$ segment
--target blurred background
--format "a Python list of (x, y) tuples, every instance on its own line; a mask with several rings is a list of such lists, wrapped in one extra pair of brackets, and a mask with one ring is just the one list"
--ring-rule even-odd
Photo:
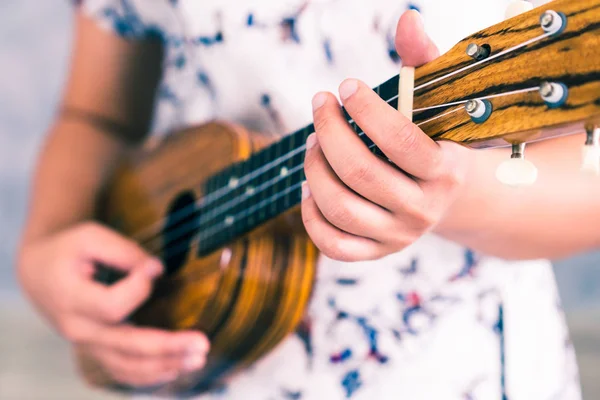
[[(71, 9), (67, 0), (1, 0), (0, 5), (0, 400), (36, 400), (55, 399), (68, 400), (109, 399), (116, 398), (90, 391), (77, 379), (66, 344), (50, 330), (34, 312), (23, 297), (17, 285), (14, 272), (14, 252), (26, 210), (29, 181), (42, 138), (53, 117), (68, 65), (71, 42)], [(566, 260), (555, 260), (556, 275), (580, 365), (585, 399), (600, 399), (600, 253), (593, 253)]]

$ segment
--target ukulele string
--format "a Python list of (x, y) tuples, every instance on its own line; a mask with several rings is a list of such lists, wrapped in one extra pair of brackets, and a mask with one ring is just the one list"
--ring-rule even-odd
[(471, 64), (442, 76), (434, 79), (414, 88), (414, 91), (419, 90), (446, 79), (455, 75), (466, 71), (484, 63), (486, 63), (500, 57), (515, 51), (521, 48), (537, 42), (546, 38), (552, 35), (552, 33), (548, 32), (507, 49), (500, 52), (494, 55), (488, 57), (484, 59)]
[[(206, 206), (218, 200), (238, 187), (261, 175), (267, 171), (292, 157), (305, 149), (305, 145), (304, 145), (285, 154), (244, 176), (238, 179), (238, 184), (236, 187), (224, 186), (198, 199), (195, 204), (184, 208), (172, 214), (170, 218), (181, 218), (177, 222), (194, 213), (197, 207)], [(541, 35), (502, 51), (494, 55), (434, 79), (414, 88), (414, 92), (458, 74), (515, 51), (521, 48), (542, 40), (552, 34), (545, 33)], [(163, 218), (133, 234), (134, 239), (143, 243), (148, 239), (153, 239), (155, 235), (160, 235), (160, 228), (165, 222), (167, 218)], [(398, 98), (398, 94), (385, 101), (388, 104)], [(429, 108), (412, 110), (418, 112)], [(447, 105), (432, 106), (435, 107), (443, 107)], [(192, 213), (188, 212), (190, 208), (193, 209)], [(352, 118), (348, 123), (353, 123)], [(359, 136), (364, 134), (362, 131)], [(459, 104), (464, 102), (456, 102)]]
[(415, 124), (419, 127), (423, 125), (443, 117), (457, 112), (464, 109), (462, 108), (464, 107), (456, 107), (456, 108), (452, 110), (441, 114), (437, 116), (421, 122), (417, 124)]
[[(151, 255), (158, 256), (166, 250), (170, 251), (168, 256), (165, 261), (177, 256), (189, 247), (189, 242), (183, 240), (179, 241), (174, 241), (175, 237), (180, 237), (188, 234), (193, 231), (198, 230), (191, 241), (197, 240), (201, 242), (205, 239), (216, 234), (220, 234), (226, 229), (230, 227), (224, 220), (207, 228), (209, 229), (199, 230), (197, 224), (194, 224), (194, 228), (185, 232), (180, 232), (176, 235), (170, 234), (169, 237), (173, 238), (172, 243), (166, 242), (165, 246), (156, 251), (151, 251)], [(264, 207), (272, 204), (280, 198), (301, 187), (302, 183), (301, 181), (272, 196), (232, 216), (234, 222), (238, 220), (249, 216)], [(305, 163), (301, 163), (295, 168), (302, 168)], [(367, 147), (371, 149), (376, 146), (373, 144)]]
[[(185, 229), (189, 227), (193, 230), (198, 228), (226, 212), (229, 211), (248, 198), (251, 195), (243, 194), (232, 199), (222, 204), (208, 213), (200, 213), (200, 221), (194, 221), (178, 226), (175, 230), (171, 230), (169, 234), (170, 241), (166, 241), (165, 245), (189, 233)], [(290, 176), (303, 168), (303, 163), (290, 169), (286, 176), (280, 176), (275, 177), (255, 188), (255, 191), (252, 195), (258, 194), (272, 187), (281, 180), (289, 178)], [(145, 244), (153, 243), (161, 237), (156, 237)]]
[(502, 97), (510, 95), (520, 94), (539, 90), (541, 86), (536, 86), (528, 88), (515, 90), (513, 91), (496, 94), (490, 95), (485, 96), (474, 99), (470, 99), (448, 103), (417, 109), (413, 110), (413, 112), (419, 112), (445, 107), (464, 104), (471, 100), (481, 100)]
[[(216, 208), (207, 213), (202, 213), (200, 209), (194, 209), (193, 213), (201, 212), (199, 221), (191, 221), (178, 226), (178, 227), (169, 231), (169, 240), (163, 244), (165, 247), (176, 240), (196, 229), (200, 229), (209, 222), (213, 221), (218, 217), (223, 216), (248, 198), (257, 195), (266, 190), (270, 189), (280, 181), (288, 178), (293, 174), (303, 168), (303, 162), (287, 171), (287, 175), (279, 175), (267, 181), (255, 188), (252, 194), (244, 193), (220, 205)], [(478, 99), (496, 98), (539, 90), (539, 86), (530, 88), (517, 90), (500, 94), (496, 94), (482, 97)], [(420, 126), (464, 109), (461, 107), (457, 107), (449, 111), (421, 122), (416, 126)], [(466, 103), (469, 100), (450, 103), (429, 107), (422, 110), (444, 107)], [(150, 244), (162, 238), (156, 236), (144, 244)], [(372, 149), (375, 145), (374, 143), (367, 148)], [(358, 136), (363, 136), (365, 132), (360, 132)], [(211, 229), (214, 225), (208, 227)], [(236, 216), (232, 217), (237, 220)], [(184, 210), (189, 208), (187, 206)]]

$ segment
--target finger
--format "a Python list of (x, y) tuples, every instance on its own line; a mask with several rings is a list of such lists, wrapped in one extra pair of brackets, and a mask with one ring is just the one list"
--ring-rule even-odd
[(353, 119), (388, 158), (401, 169), (417, 178), (425, 180), (435, 179), (441, 172), (443, 154), (439, 146), (429, 137), (408, 119), (384, 101), (371, 89), (362, 82), (354, 79), (347, 79), (340, 85), (339, 92), (346, 110)]
[(138, 357), (118, 352), (111, 348), (100, 346), (93, 346), (89, 348), (88, 352), (103, 368), (115, 381), (121, 384), (137, 387), (149, 387), (166, 384), (174, 381), (179, 377), (181, 373), (189, 372), (200, 369), (205, 365), (206, 358), (198, 359), (193, 367), (190, 363), (185, 363), (185, 359), (181, 357), (163, 356), (165, 357)]
[(307, 182), (302, 184), (303, 200), (301, 206), (301, 211), (304, 225), (307, 232), (315, 245), (325, 256), (338, 261), (352, 262), (357, 261), (377, 259), (382, 257), (386, 253), (384, 248), (377, 242), (370, 239), (352, 235), (342, 231), (329, 223), (320, 212), (312, 196)]
[(79, 229), (74, 231), (80, 246), (81, 256), (87, 261), (93, 263), (101, 263), (114, 268), (125, 271), (129, 271), (142, 265), (146, 265), (149, 269), (148, 273), (152, 276), (157, 276), (162, 273), (163, 269), (162, 265), (158, 261), (155, 263), (148, 263), (152, 256), (150, 255), (136, 243), (109, 229), (99, 224), (83, 224)]
[(153, 281), (155, 272), (160, 266), (156, 260), (152, 259), (147, 259), (146, 264), (143, 264), (132, 270), (126, 276), (116, 283), (111, 286), (98, 285), (87, 281), (83, 281), (78, 289), (81, 293), (78, 297), (78, 302), (74, 305), (75, 311), (94, 320), (111, 323), (121, 322), (148, 299), (153, 288)]
[(395, 43), (397, 52), (402, 60), (402, 65), (416, 67), (422, 65), (439, 57), (439, 51), (437, 47), (424, 30), (422, 16), (417, 10), (409, 10), (402, 15), (397, 26)]
[[(314, 123), (319, 145), (323, 152), (329, 164), (341, 181), (363, 197), (393, 212), (404, 210), (403, 204), (421, 202), (423, 193), (416, 183), (387, 162), (372, 154), (363, 142), (349, 126), (341, 111), (339, 104), (333, 95), (328, 93), (320, 93), (315, 96), (313, 101), (314, 115)], [(340, 146), (340, 142), (344, 142), (344, 146)]]
[(103, 326), (98, 328), (95, 335), (90, 341), (93, 344), (111, 348), (124, 354), (136, 357), (197, 356), (205, 357), (211, 347), (208, 339), (203, 333), (190, 331), (180, 332), (172, 332), (151, 328), (147, 328), (135, 327), (127, 325), (121, 325), (117, 326)]
[(304, 163), (305, 175), (313, 194), (312, 197), (325, 219), (340, 230), (354, 235), (381, 241), (385, 232), (392, 228), (393, 215), (388, 211), (356, 194), (342, 183), (330, 167), (313, 134), (307, 141), (307, 150)]

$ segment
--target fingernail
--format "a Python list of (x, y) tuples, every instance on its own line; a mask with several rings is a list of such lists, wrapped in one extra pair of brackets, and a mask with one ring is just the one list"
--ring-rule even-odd
[(351, 96), (357, 91), (358, 87), (358, 83), (356, 80), (352, 79), (348, 79), (343, 82), (340, 86), (339, 91), (340, 97), (344, 100), (348, 99)]
[(312, 148), (316, 145), (317, 141), (317, 139), (315, 133), (313, 133), (309, 135), (306, 141), (306, 149), (308, 150)]
[(313, 98), (312, 100), (312, 104), (313, 110), (317, 110), (319, 108), (324, 105), (327, 99), (327, 95), (326, 94), (321, 92), (322, 93), (317, 93)]
[(187, 356), (184, 360), (184, 369), (188, 371), (191, 371), (199, 369), (205, 364), (205, 357), (200, 355), (194, 354), (192, 354)]
[(310, 189), (306, 181), (302, 183), (302, 200), (308, 199), (309, 198), (311, 194)]
[(145, 265), (145, 269), (149, 276), (153, 278), (160, 275), (163, 271), (163, 267), (161, 261), (155, 258), (151, 258), (151, 259), (147, 261)]
[(418, 16), (417, 20), (421, 27), (423, 27), (424, 23), (424, 19), (422, 15), (419, 11), (415, 9), (411, 9), (410, 12), (414, 14), (412, 15)]

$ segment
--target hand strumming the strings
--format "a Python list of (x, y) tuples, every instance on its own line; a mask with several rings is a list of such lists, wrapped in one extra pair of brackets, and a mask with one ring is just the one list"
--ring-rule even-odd
[[(76, 346), (79, 352), (85, 352), (103, 371), (96, 371), (99, 379), (134, 386), (149, 386), (173, 381), (182, 373), (194, 371), (203, 367), (210, 344), (205, 336), (196, 332), (168, 332), (156, 329), (134, 327), (123, 322), (133, 310), (140, 306), (149, 296), (153, 281), (162, 274), (163, 270), (161, 263), (141, 249), (138, 245), (99, 225), (91, 223), (84, 223), (67, 229), (57, 234), (27, 244), (21, 253), (19, 273), (24, 288), (34, 304), (59, 333)], [(105, 286), (93, 280), (96, 263), (101, 263), (126, 273), (124, 278), (111, 286)]]
[[(401, 250), (435, 227), (456, 197), (465, 180), (471, 154), (470, 150), (450, 142), (435, 142), (359, 80), (349, 79), (340, 84), (339, 94), (346, 111), (394, 165), (371, 153), (347, 122), (334, 95), (329, 93), (319, 93), (313, 99), (315, 133), (308, 138), (305, 165), (307, 181), (303, 186), (302, 214), (306, 229), (317, 247), (329, 258), (346, 261), (376, 259)], [(419, 14), (409, 10), (398, 23), (396, 46), (405, 66), (418, 66), (438, 57), (438, 50), (423, 31)]]

